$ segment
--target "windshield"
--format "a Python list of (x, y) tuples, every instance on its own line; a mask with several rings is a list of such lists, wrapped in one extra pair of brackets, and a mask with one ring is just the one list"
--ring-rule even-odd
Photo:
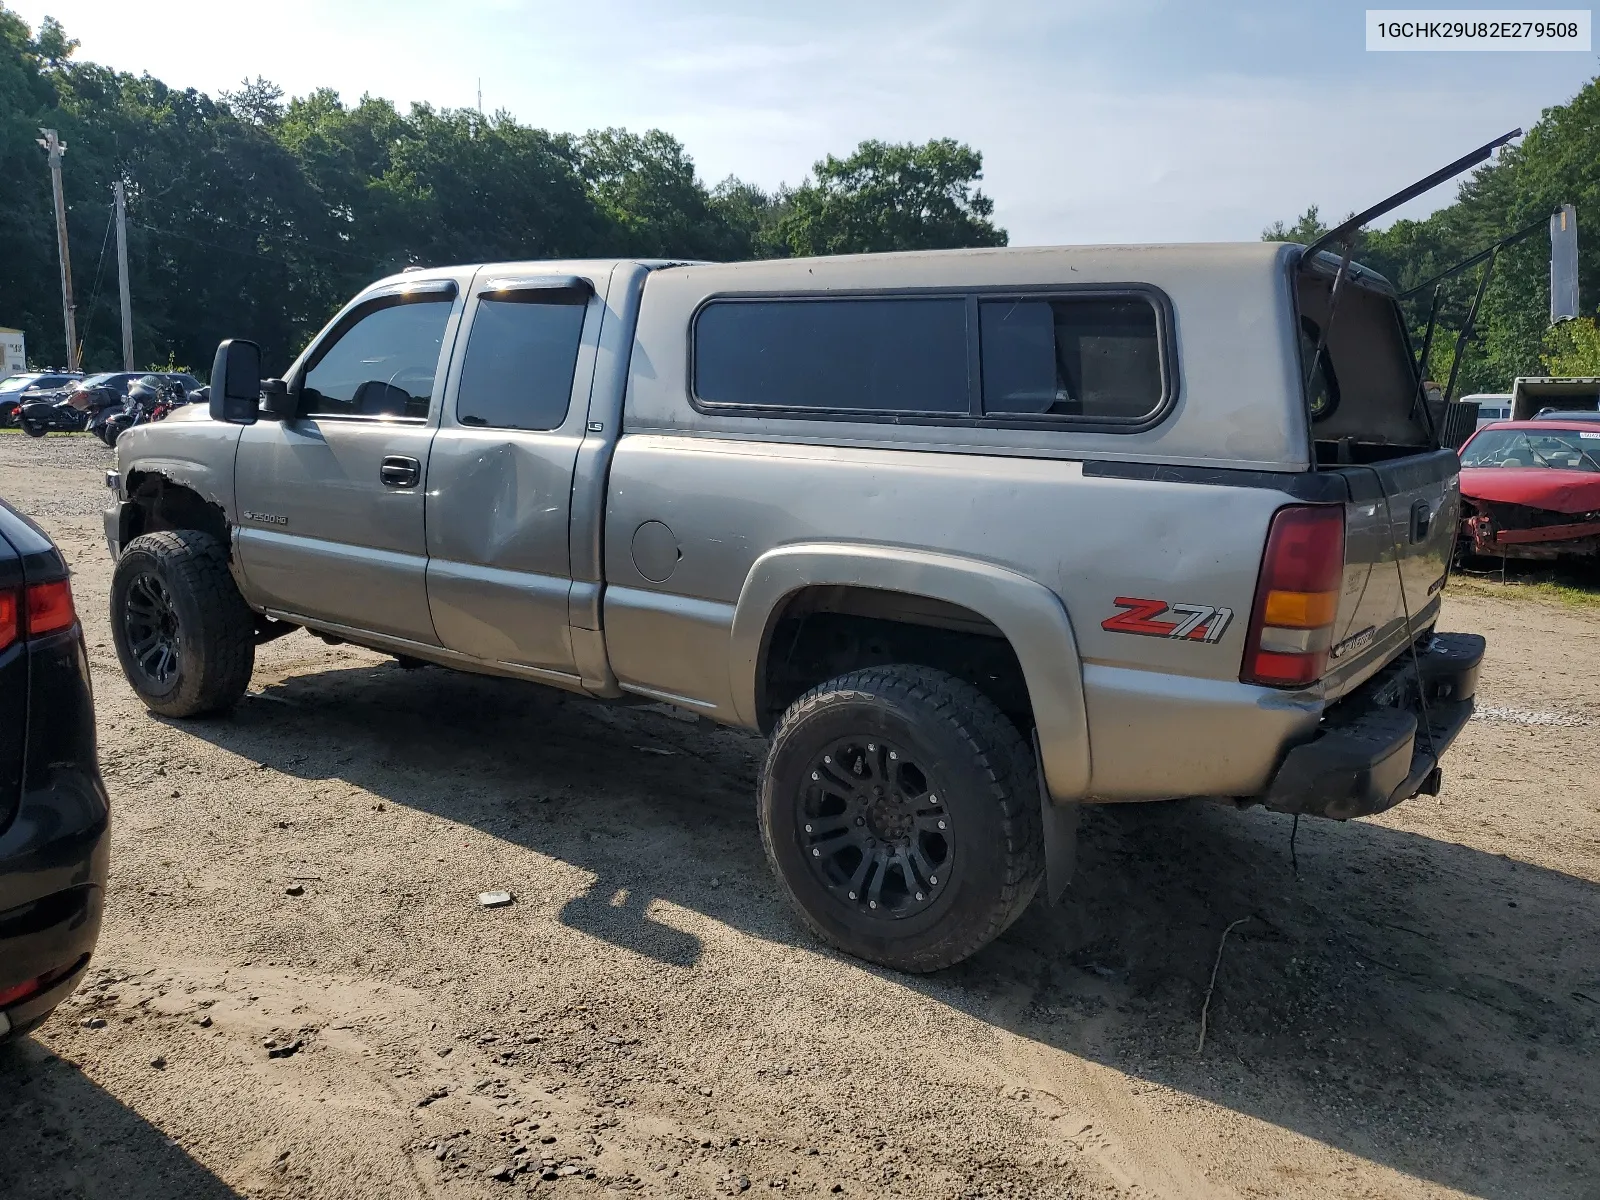
[(80, 388), (86, 390), (105, 386), (122, 387), (130, 377), (123, 373), (102, 373), (85, 378), (79, 385)]
[(1600, 473), (1600, 431), (1497, 429), (1490, 428), (1480, 433), (1462, 450), (1461, 462), (1463, 467), (1552, 468)]

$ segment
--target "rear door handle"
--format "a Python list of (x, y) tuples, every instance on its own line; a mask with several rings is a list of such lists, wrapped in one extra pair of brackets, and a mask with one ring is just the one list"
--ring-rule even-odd
[(383, 484), (390, 487), (403, 488), (416, 486), (420, 478), (420, 463), (417, 459), (407, 456), (387, 456), (382, 461), (380, 469), (380, 477)]

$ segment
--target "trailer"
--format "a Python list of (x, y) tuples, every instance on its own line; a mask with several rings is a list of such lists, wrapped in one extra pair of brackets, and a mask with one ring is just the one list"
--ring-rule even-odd
[(26, 371), (27, 367), (24, 335), (22, 330), (6, 327), (0, 327), (0, 379)]
[(1514, 380), (1511, 408), (1513, 420), (1530, 420), (1545, 410), (1571, 411), (1593, 411), (1600, 407), (1600, 377), (1519, 377)]

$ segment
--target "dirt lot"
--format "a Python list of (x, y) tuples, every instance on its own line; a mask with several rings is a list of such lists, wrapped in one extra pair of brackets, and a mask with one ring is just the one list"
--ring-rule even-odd
[[(98, 525), (105, 451), (86, 439), (0, 437), (0, 492), (47, 527), (70, 559), (93, 662), (105, 776), (115, 804), (113, 866), (105, 928), (89, 981), (34, 1037), (0, 1056), (0, 1197), (493, 1197), (530, 1194), (1182, 1197), (1600, 1197), (1600, 612), (1471, 595), (1448, 598), (1444, 625), (1490, 636), (1478, 719), (1448, 756), (1445, 792), (1372, 821), (1301, 824), (1293, 873), (1287, 818), (1196, 804), (1091, 813), (1069, 905), (1035, 906), (997, 945), (944, 976), (904, 978), (838, 956), (803, 934), (787, 914), (762, 857), (751, 802), (759, 741), (663, 708), (609, 708), (520, 685), (423, 669), (296, 634), (262, 649), (250, 695), (228, 720), (176, 724), (148, 716), (121, 679), (104, 619), (110, 568)], [(1220, 957), (1204, 1055), (1195, 1053), (1201, 1010), (1223, 928), (1244, 917)], [(514, 892), (515, 905), (485, 911), (475, 897), (490, 887)]]

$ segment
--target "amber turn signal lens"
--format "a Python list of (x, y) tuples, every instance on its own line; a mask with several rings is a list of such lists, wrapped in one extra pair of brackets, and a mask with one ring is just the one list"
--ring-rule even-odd
[(1273, 626), (1300, 629), (1313, 629), (1332, 624), (1337, 611), (1338, 597), (1337, 592), (1307, 592), (1272, 590), (1266, 596), (1263, 624)]

